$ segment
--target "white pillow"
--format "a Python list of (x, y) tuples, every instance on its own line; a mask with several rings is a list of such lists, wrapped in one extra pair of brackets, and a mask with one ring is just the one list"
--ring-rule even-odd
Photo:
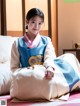
[[(29, 68), (31, 69), (24, 68), (18, 71), (14, 72), (12, 81), (11, 86), (10, 93), (11, 97), (15, 98), (13, 97), (15, 97), (21, 100), (35, 99), (39, 100), (38, 99), (40, 100), (41, 99), (49, 99), (49, 89), (50, 91), (48, 80), (45, 80), (44, 75), (45, 77), (45, 68), (43, 66), (39, 66), (38, 68), (37, 64), (34, 68)], [(42, 70), (44, 71), (41, 71)]]
[[(55, 71), (57, 72), (53, 78), (52, 80), (47, 80), (45, 77), (45, 71), (46, 71), (45, 67), (44, 67), (40, 65), (35, 65), (34, 68), (29, 68), (31, 69), (24, 68), (20, 70), (18, 70), (15, 72), (14, 72), (13, 76), (10, 90), (10, 94), (12, 98), (16, 98), (22, 100), (39, 100), (37, 101), (45, 100), (49, 100), (49, 101), (54, 98), (58, 96), (62, 96), (61, 95), (66, 93), (69, 90), (67, 84), (65, 89), (65, 81), (63, 79), (61, 80), (62, 75), (61, 77), (59, 74), (60, 71)], [(61, 88), (59, 89), (60, 88), (57, 88), (57, 83), (59, 87)], [(58, 89), (61, 91), (58, 92)], [(60, 90), (60, 89), (62, 89), (62, 91)]]
[(9, 93), (10, 91), (10, 87), (12, 79), (12, 72), (10, 70), (10, 62), (8, 61), (3, 64), (0, 64), (0, 95)]
[(14, 42), (14, 39), (15, 41), (18, 37), (4, 36), (0, 36), (0, 63), (3, 63), (9, 60), (10, 60), (11, 52), (12, 43)]

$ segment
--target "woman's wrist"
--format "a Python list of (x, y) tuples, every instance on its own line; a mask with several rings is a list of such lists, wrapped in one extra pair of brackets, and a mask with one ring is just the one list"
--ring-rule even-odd
[(55, 68), (51, 66), (47, 66), (46, 69), (53, 72), (54, 70), (55, 72)]

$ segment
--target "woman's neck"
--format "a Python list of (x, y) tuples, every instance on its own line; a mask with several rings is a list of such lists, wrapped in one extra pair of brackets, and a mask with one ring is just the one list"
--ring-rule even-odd
[(37, 36), (29, 32), (26, 32), (27, 36), (28, 36), (29, 40), (33, 41), (35, 38)]

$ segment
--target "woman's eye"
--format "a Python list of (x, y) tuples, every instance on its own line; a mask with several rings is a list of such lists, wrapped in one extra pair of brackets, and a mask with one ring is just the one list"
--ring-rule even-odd
[(39, 23), (40, 26), (42, 23)]
[(33, 20), (32, 23), (35, 23)]

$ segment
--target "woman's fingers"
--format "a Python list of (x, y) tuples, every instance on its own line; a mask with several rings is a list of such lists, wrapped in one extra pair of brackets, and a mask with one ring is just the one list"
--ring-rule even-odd
[(54, 73), (50, 71), (46, 71), (45, 75), (46, 79), (52, 79), (52, 78), (54, 75)]

